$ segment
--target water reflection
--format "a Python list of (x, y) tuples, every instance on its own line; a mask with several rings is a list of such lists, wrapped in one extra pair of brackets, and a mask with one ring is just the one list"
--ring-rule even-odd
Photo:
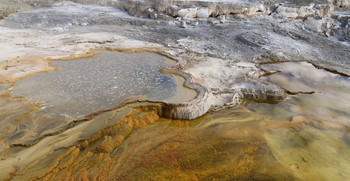
[[(313, 65), (305, 62), (287, 62), (289, 63), (271, 64), (265, 64), (261, 67), (270, 71), (279, 71), (276, 73), (266, 77), (262, 77), (262, 79), (275, 83), (292, 92), (309, 92), (313, 91), (314, 93), (310, 95), (300, 94), (291, 96), (285, 101), (280, 103), (278, 107), (267, 104), (258, 104), (254, 103), (248, 106), (257, 111), (260, 110), (263, 112), (270, 112), (267, 110), (272, 110), (271, 114), (275, 117), (279, 118), (283, 117), (288, 120), (294, 115), (303, 115), (312, 117), (324, 121), (330, 121), (340, 123), (346, 125), (350, 125), (350, 93), (350, 79), (324, 70), (315, 68)], [(277, 109), (279, 111), (273, 111)]]
[(335, 91), (339, 91), (350, 90), (350, 80), (348, 77), (344, 77), (337, 74), (332, 73), (322, 69), (315, 68), (312, 64), (304, 62), (285, 62), (287, 63), (273, 64), (263, 64), (262, 67), (263, 68), (270, 71), (279, 71), (271, 76), (263, 77), (263, 79), (276, 83), (284, 88), (294, 92), (298, 91), (302, 91), (306, 92), (309, 91), (313, 91), (321, 93), (329, 93)]
[[(313, 65), (303, 62), (296, 63), (288, 62), (290, 63), (270, 64), (261, 65), (263, 68), (270, 71), (278, 71), (274, 74), (261, 78), (275, 83), (288, 90), (299, 94), (289, 96), (286, 100), (276, 105), (256, 103), (250, 103), (247, 107), (254, 112), (263, 114), (269, 117), (272, 127), (267, 129), (266, 138), (268, 144), (275, 158), (283, 165), (292, 169), (295, 177), (299, 180), (350, 180), (350, 175), (348, 171), (350, 167), (350, 146), (349, 142), (350, 128), (350, 79), (324, 70), (315, 68)], [(309, 92), (314, 90), (314, 94), (300, 94), (302, 92)]]

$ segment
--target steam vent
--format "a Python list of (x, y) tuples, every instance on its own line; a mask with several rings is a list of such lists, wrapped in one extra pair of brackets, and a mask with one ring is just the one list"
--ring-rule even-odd
[(140, 180), (164, 181), (231, 180), (244, 181), (257, 180), (296, 181), (350, 181), (350, 0), (0, 0), (0, 181), (129, 181)]

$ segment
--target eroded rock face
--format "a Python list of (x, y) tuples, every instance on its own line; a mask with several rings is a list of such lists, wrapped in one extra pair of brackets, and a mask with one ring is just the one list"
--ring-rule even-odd
[[(251, 1), (223, 1), (225, 2), (217, 1), (154, 1), (150, 0), (146, 1), (119, 1), (114, 7), (122, 8), (129, 12), (132, 16), (149, 17), (153, 19), (168, 19), (179, 17), (185, 19), (219, 17), (223, 15), (227, 15), (235, 17), (245, 17), (261, 15), (270, 16), (281, 19), (301, 19), (305, 20), (308, 29), (329, 36), (340, 35), (342, 40), (346, 37), (343, 27), (340, 27), (338, 21), (330, 18), (334, 11), (334, 7), (338, 7), (345, 8), (349, 7), (349, 0), (333, 1), (327, 1), (323, 0), (317, 1), (305, 1), (301, 2), (297, 1), (277, 1), (279, 0), (265, 2)], [(181, 27), (187, 27), (186, 22), (181, 22)], [(226, 21), (220, 20), (221, 24)], [(215, 24), (216, 21), (211, 21)]]
[[(327, 15), (333, 11), (333, 5), (325, 1), (306, 1), (302, 3), (293, 0), (287, 1), (277, 1), (279, 0), (265, 2), (253, 1), (187, 1), (154, 1), (150, 0), (146, 1), (139, 1), (136, 0), (132, 1), (119, 1), (118, 5), (128, 11), (131, 15), (149, 17), (151, 12), (165, 13), (166, 14), (173, 17), (192, 18), (202, 18), (215, 17), (221, 15), (229, 15), (231, 14), (249, 16), (262, 15), (277, 14), (281, 17), (286, 18), (304, 18), (308, 16), (317, 14), (323, 17)], [(338, 6), (339, 6), (337, 2), (332, 2)], [(346, 4), (344, 1), (342, 4)]]

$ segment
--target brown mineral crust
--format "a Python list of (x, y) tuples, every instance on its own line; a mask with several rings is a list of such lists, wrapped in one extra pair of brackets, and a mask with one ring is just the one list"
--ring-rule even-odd
[[(79, 145), (71, 148), (64, 154), (57, 158), (55, 164), (32, 180), (45, 180), (50, 179), (59, 180), (69, 178), (73, 180), (128, 180), (139, 177), (146, 179), (187, 179), (191, 180), (212, 179), (257, 179), (262, 180), (271, 179), (294, 180), (291, 172), (286, 168), (280, 166), (271, 153), (264, 139), (263, 128), (259, 121), (252, 121), (215, 126), (205, 126), (203, 130), (196, 128), (197, 123), (160, 119), (158, 115), (160, 108), (156, 106), (136, 108), (129, 114), (124, 116), (118, 124), (103, 129), (96, 134)], [(223, 133), (212, 134), (224, 127)], [(209, 119), (205, 117), (200, 118), (201, 122)], [(147, 127), (148, 123), (155, 122)], [(177, 127), (168, 127), (175, 124)]]
[[(87, 173), (94, 173), (93, 178), (98, 179), (106, 178), (107, 177), (112, 166), (111, 162), (116, 161), (111, 158), (110, 154), (123, 143), (124, 139), (130, 135), (133, 129), (150, 124), (159, 119), (159, 115), (161, 108), (159, 105), (152, 105), (150, 106), (143, 106), (135, 107), (130, 114), (126, 115), (116, 124), (99, 130), (96, 134), (85, 140), (76, 146), (74, 146), (69, 149), (63, 154), (57, 157), (57, 158), (53, 165), (47, 169), (40, 175), (33, 178), (32, 180), (49, 179), (53, 179), (58, 180), (68, 178), (77, 178), (82, 179), (87, 176)], [(11, 175), (17, 175), (15, 172)]]

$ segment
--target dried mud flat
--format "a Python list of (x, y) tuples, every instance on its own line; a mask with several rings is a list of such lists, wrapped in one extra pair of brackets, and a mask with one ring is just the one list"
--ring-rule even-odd
[(99, 1), (89, 0), (63, 1), (18, 0), (0, 2), (0, 73), (0, 179), (5, 180), (249, 180), (349, 180), (350, 159), (350, 108), (347, 103), (350, 98), (350, 4), (349, 0), (329, 1), (324, 0), (306, 1), (247, 1), (243, 0), (211, 1), (122, 1)]

